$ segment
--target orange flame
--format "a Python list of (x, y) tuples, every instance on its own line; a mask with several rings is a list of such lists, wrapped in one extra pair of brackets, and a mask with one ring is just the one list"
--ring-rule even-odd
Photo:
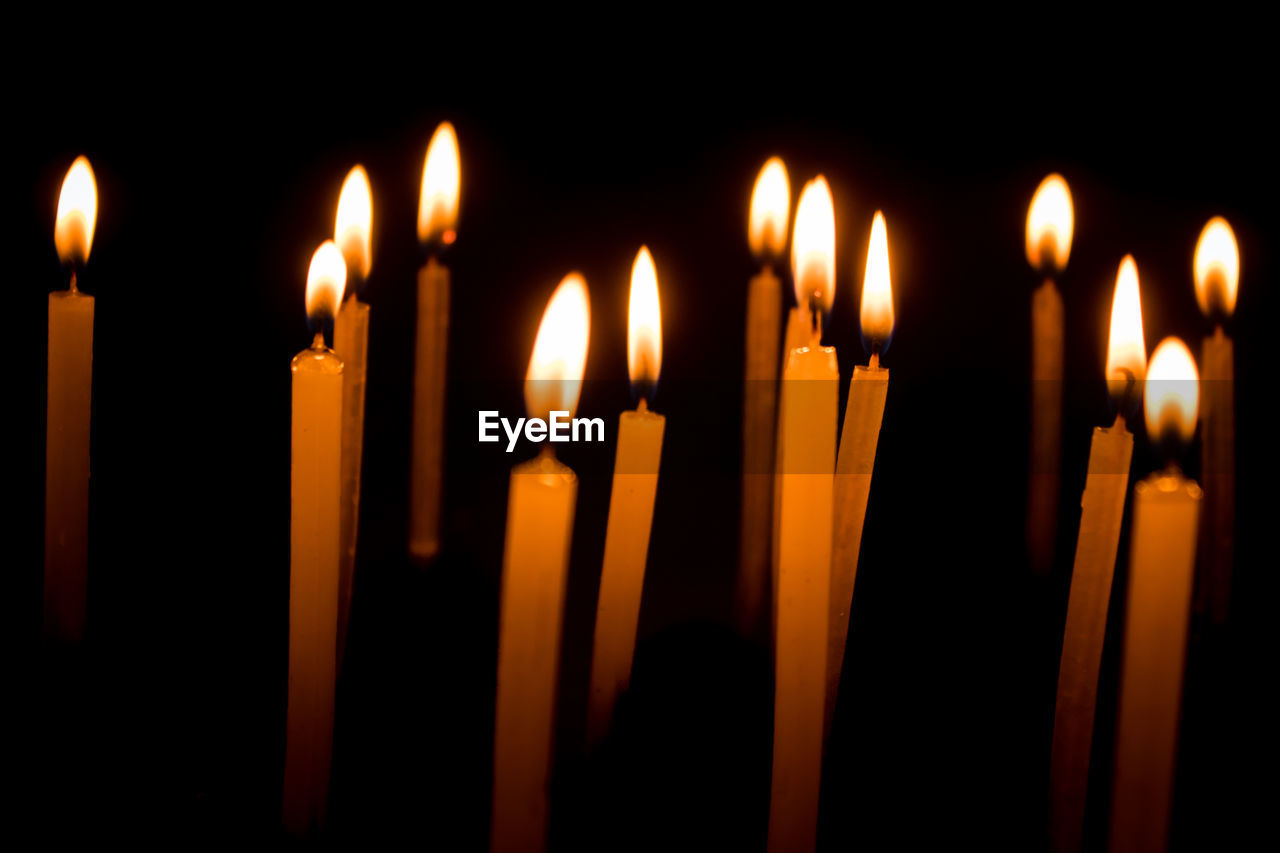
[(340, 248), (349, 274), (352, 279), (362, 280), (368, 277), (371, 266), (371, 240), (372, 206), (371, 190), (368, 176), (363, 166), (357, 165), (352, 168), (344, 181), (338, 202), (335, 224), (335, 241)]
[(1224, 217), (1214, 217), (1204, 227), (1197, 243), (1194, 258), (1194, 275), (1197, 300), (1204, 315), (1220, 313), (1230, 317), (1236, 305), (1240, 267), (1238, 247), (1233, 230)]
[(1186, 443), (1194, 436), (1199, 402), (1199, 376), (1194, 359), (1185, 344), (1177, 337), (1167, 337), (1156, 347), (1148, 365), (1144, 399), (1145, 416), (1148, 434), (1153, 439), (1177, 437)]
[(307, 280), (305, 301), (307, 315), (310, 320), (336, 317), (337, 309), (341, 302), (347, 275), (346, 265), (341, 252), (333, 241), (329, 240), (321, 244), (314, 253), (310, 263)]
[(1028, 260), (1034, 268), (1058, 273), (1066, 267), (1071, 247), (1074, 224), (1073, 205), (1068, 185), (1061, 175), (1055, 173), (1048, 176), (1041, 182), (1029, 207), (1026, 224), (1026, 252)]
[(1105, 368), (1109, 391), (1114, 398), (1119, 399), (1131, 388), (1138, 387), (1145, 377), (1147, 367), (1137, 265), (1131, 255), (1126, 255), (1120, 265), (1114, 290), (1110, 322), (1110, 329)]
[(81, 265), (87, 261), (91, 249), (96, 222), (97, 206), (97, 193), (95, 177), (88, 159), (81, 155), (73, 162), (63, 181), (57, 207), (55, 226), (55, 245), (60, 259), (65, 263)]
[(783, 161), (776, 156), (769, 159), (762, 168), (756, 180), (751, 197), (748, 233), (750, 250), (759, 260), (769, 256), (781, 256), (786, 244), (790, 193), (788, 175)]
[(559, 285), (547, 305), (538, 330), (526, 377), (525, 392), (526, 409), (529, 416), (548, 419), (551, 411), (568, 411), (570, 418), (575, 413), (580, 393), (590, 333), (590, 313), (587, 286), (583, 277), (575, 272), (566, 276)]
[(460, 170), (457, 137), (453, 126), (447, 121), (439, 125), (430, 142), (425, 160), (421, 189), (418, 223), (418, 234), (420, 242), (427, 243), (438, 239), (447, 246), (455, 241), (460, 182)]
[(892, 296), (886, 222), (882, 212), (877, 211), (873, 219), (863, 285), (860, 318), (863, 336), (882, 345), (891, 337), (895, 323), (895, 317)]
[(630, 288), (628, 335), (628, 366), (631, 383), (651, 388), (658, 380), (661, 368), (662, 354), (662, 338), (661, 315), (656, 271), (652, 257), (647, 247), (641, 246), (633, 265)]
[(820, 175), (805, 185), (798, 201), (793, 229), (792, 247), (793, 276), (797, 303), (802, 306), (809, 306), (821, 312), (829, 312), (834, 299), (835, 281), (835, 231), (833, 198), (826, 178)]

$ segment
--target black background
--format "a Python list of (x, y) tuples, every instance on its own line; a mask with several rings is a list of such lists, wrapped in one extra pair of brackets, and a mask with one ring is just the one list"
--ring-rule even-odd
[[(1241, 21), (1227, 19), (1184, 35), (1138, 27), (1038, 42), (1043, 30), (978, 41), (867, 25), (806, 44), (807, 23), (765, 33), (578, 35), (570, 26), (489, 39), (475, 25), (438, 20), (375, 31), (342, 22), (254, 35), (188, 21), (181, 37), (117, 39), (113, 30), (30, 31), (27, 60), (5, 58), (10, 90), (4, 183), (7, 357), (5, 627), (10, 666), (12, 826), (161, 840), (277, 840), (287, 654), (289, 358), (309, 342), (302, 295), (311, 251), (331, 234), (338, 189), (351, 164), (367, 166), (375, 200), (372, 320), (360, 554), (348, 658), (339, 686), (330, 836), (341, 841), (409, 840), (439, 849), (484, 849), (487, 836), (499, 573), (508, 470), (531, 451), (475, 442), (476, 409), (522, 415), (519, 388), (544, 302), (565, 272), (580, 269), (591, 287), (592, 338), (579, 414), (607, 419), (607, 443), (564, 448), (581, 481), (566, 612), (551, 834), (557, 847), (762, 849), (768, 811), (771, 690), (768, 654), (735, 638), (729, 616), (737, 544), (742, 334), (750, 261), (744, 233), (751, 182), (769, 154), (785, 157), (794, 190), (819, 171), (830, 179), (837, 209), (837, 297), (825, 342), (837, 346), (844, 385), (862, 353), (856, 311), (872, 214), (886, 213), (898, 325), (884, 363), (893, 371), (862, 553), (842, 698), (825, 768), (822, 835), (829, 850), (854, 842), (1035, 848), (1042, 845), (1057, 657), (1090, 428), (1111, 421), (1101, 370), (1115, 269), (1126, 252), (1139, 263), (1147, 348), (1176, 333), (1196, 352), (1209, 327), (1194, 305), (1190, 257), (1207, 218), (1226, 214), (1240, 239), (1243, 271), (1236, 319), (1238, 503), (1236, 593), (1227, 629), (1198, 632), (1189, 677), (1174, 837), (1182, 847), (1242, 839), (1264, 796), (1243, 775), (1260, 761), (1262, 646), (1270, 590), (1261, 494), (1272, 473), (1263, 361), (1271, 322), (1262, 300), (1273, 278), (1270, 102)], [(77, 664), (45, 655), (39, 645), (46, 293), (65, 284), (51, 240), (58, 187), (73, 157), (90, 156), (101, 196), (97, 235), (81, 288), (95, 297), (90, 613), (85, 655)], [(584, 758), (580, 744), (617, 413), (632, 405), (624, 362), (628, 271), (641, 242), (656, 258), (664, 318), (664, 372), (653, 406), (669, 418), (632, 686), (606, 750)], [(463, 179), (450, 344), (445, 554), (424, 572), (405, 559), (418, 190), (426, 142), (444, 118), (458, 128)], [(1034, 579), (1024, 557), (1030, 292), (1038, 282), (1022, 255), (1026, 203), (1047, 171), (1062, 171), (1072, 186), (1078, 228), (1062, 286), (1067, 328), (1062, 520), (1055, 576)], [(1089, 833), (1104, 831), (1117, 635), (1111, 631), (1104, 669)], [(1135, 476), (1157, 466), (1138, 428)], [(1198, 444), (1183, 456), (1189, 475), (1199, 468)]]

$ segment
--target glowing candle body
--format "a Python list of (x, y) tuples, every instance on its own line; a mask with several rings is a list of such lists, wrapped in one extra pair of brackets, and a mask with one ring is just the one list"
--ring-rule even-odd
[(781, 318), (781, 282), (767, 265), (749, 284), (745, 342), (745, 370), (743, 424), (743, 476), (738, 587), (736, 600), (738, 623), (745, 635), (756, 636), (764, 630), (765, 605), (770, 596), (770, 590), (774, 497), (777, 407)]
[(1051, 569), (1056, 528), (1060, 465), (1064, 330), (1064, 314), (1062, 298), (1052, 279), (1048, 279), (1033, 293), (1032, 316), (1032, 391), (1030, 485), (1027, 527), (1028, 546), (1033, 570), (1043, 574)]
[(1205, 581), (1202, 585), (1204, 599), (1203, 608), (1213, 623), (1220, 625), (1227, 621), (1230, 601), (1230, 588), (1234, 557), (1234, 491), (1235, 487), (1234, 420), (1234, 350), (1232, 340), (1218, 327), (1213, 336), (1204, 339), (1202, 347), (1202, 457), (1201, 478), (1204, 495), (1204, 534), (1201, 547), (1201, 565)]
[(640, 408), (621, 415), (595, 627), (588, 721), (588, 743), (599, 743), (609, 731), (616, 699), (629, 685), (658, 478), (665, 417), (648, 410), (642, 401)]
[(286, 758), (284, 781), (283, 822), (289, 833), (302, 836), (322, 825), (327, 797), (332, 749), (338, 613), (343, 362), (317, 338), (317, 345), (297, 355), (292, 363), (292, 430), (288, 694)]
[(450, 272), (433, 257), (418, 272), (418, 316), (416, 346), (413, 428), (410, 536), (410, 553), (418, 559), (430, 559), (438, 553), (440, 545), (440, 523), (443, 469), (443, 433), (450, 294)]
[(1112, 584), (1127, 491), (1134, 439), (1119, 416), (1111, 428), (1094, 428), (1074, 561), (1058, 681), (1051, 763), (1051, 820), (1054, 849), (1065, 852), (1082, 850), (1085, 806), (1098, 681)]
[(90, 423), (94, 311), (94, 297), (80, 293), (73, 285), (70, 290), (54, 292), (49, 295), (47, 404), (44, 599), (43, 617), (45, 637), (62, 642), (77, 644), (83, 636), (86, 612), (90, 459)]
[(1110, 835), (1111, 851), (1157, 851), (1166, 850), (1173, 794), (1180, 708), (1192, 589), (1200, 493), (1197, 484), (1175, 473), (1158, 473), (1137, 484), (1134, 494), (1133, 522), (1115, 752)]
[(546, 843), (548, 789), (564, 598), (577, 490), (576, 474), (547, 452), (515, 468), (511, 474), (503, 569), (495, 728), (491, 850), (496, 851), (541, 851)]
[(343, 363), (342, 418), (339, 602), (337, 646), (339, 664), (343, 658), (351, 603), (358, 530), (362, 458), (369, 317), (370, 307), (353, 296), (344, 302), (335, 321), (334, 334), (334, 350)]
[(792, 350), (786, 367), (781, 392), (782, 445), (778, 481), (780, 507), (773, 754), (768, 850), (813, 850), (816, 839), (823, 739), (830, 588), (837, 413), (838, 375), (834, 348), (814, 346)]
[(844, 424), (841, 435), (834, 484), (834, 527), (825, 716), (825, 731), (829, 733), (838, 691), (849, 627), (850, 614), (866, 511), (888, 387), (889, 371), (880, 367), (878, 357), (873, 355), (868, 366), (856, 366), (850, 384)]
[[(782, 470), (782, 452), (784, 440), (784, 419), (779, 411), (775, 440), (775, 481), (773, 497), (772, 575), (771, 579), (772, 601), (772, 633), (776, 638), (777, 607), (781, 510), (781, 495), (776, 474)], [(808, 346), (813, 326), (812, 315), (807, 307), (801, 306), (789, 310), (783, 341), (781, 371), (784, 375), (792, 352)]]

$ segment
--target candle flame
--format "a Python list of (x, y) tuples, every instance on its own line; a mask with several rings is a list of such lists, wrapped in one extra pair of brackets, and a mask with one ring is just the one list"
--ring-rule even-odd
[(646, 392), (656, 384), (660, 373), (662, 357), (662, 339), (661, 316), (656, 271), (652, 257), (647, 247), (642, 245), (634, 262), (631, 275), (628, 335), (628, 365), (631, 382), (642, 387)]
[(1067, 264), (1073, 235), (1074, 217), (1072, 201), (1068, 185), (1061, 175), (1055, 173), (1048, 176), (1043, 180), (1036, 191), (1028, 211), (1026, 226), (1026, 255), (1032, 267), (1052, 273), (1062, 271)]
[(1138, 387), (1145, 377), (1147, 367), (1137, 265), (1131, 255), (1126, 255), (1120, 265), (1114, 290), (1105, 370), (1110, 394), (1118, 400), (1133, 388)]
[(807, 183), (802, 191), (797, 205), (792, 238), (792, 255), (794, 286), (798, 304), (824, 312), (829, 311), (833, 301), (835, 285), (835, 231), (833, 199), (826, 178), (820, 175)]
[(333, 241), (329, 240), (321, 244), (314, 253), (310, 263), (307, 280), (305, 301), (308, 320), (333, 319), (336, 315), (338, 306), (341, 302), (347, 275), (346, 265), (341, 252)]
[(1186, 443), (1194, 436), (1199, 398), (1198, 372), (1193, 357), (1184, 343), (1176, 337), (1167, 337), (1157, 346), (1150, 359), (1145, 386), (1144, 406), (1148, 433), (1153, 440), (1177, 437)]
[(81, 155), (71, 165), (62, 184), (56, 213), (55, 232), (55, 245), (60, 259), (65, 263), (81, 265), (87, 261), (90, 253), (96, 223), (97, 205), (97, 194), (95, 177), (88, 159)]
[(762, 168), (756, 180), (751, 197), (748, 234), (750, 250), (758, 259), (774, 256), (781, 256), (786, 244), (790, 194), (789, 181), (784, 162), (776, 156), (769, 159)]
[(459, 198), (460, 170), (457, 138), (452, 124), (443, 121), (434, 133), (427, 150), (422, 180), (418, 221), (418, 235), (420, 242), (427, 243), (437, 240), (446, 245), (452, 244), (456, 238), (455, 230)]
[(362, 165), (356, 165), (351, 169), (343, 183), (337, 207), (334, 238), (342, 253), (349, 274), (353, 280), (362, 280), (368, 277), (371, 266), (371, 233), (372, 205), (371, 190), (368, 176)]
[(884, 346), (891, 337), (895, 323), (895, 317), (892, 297), (886, 221), (881, 211), (877, 211), (873, 219), (863, 285), (860, 318), (863, 336), (877, 345)]
[(576, 272), (568, 275), (562, 280), (547, 305), (540, 323), (526, 377), (525, 392), (526, 408), (529, 416), (548, 419), (551, 411), (568, 411), (570, 418), (576, 411), (586, 359), (590, 332), (590, 312), (586, 281)]
[(1213, 218), (1205, 225), (1197, 242), (1194, 259), (1194, 275), (1197, 300), (1203, 313), (1207, 315), (1219, 313), (1228, 316), (1232, 314), (1236, 305), (1240, 265), (1238, 247), (1233, 230), (1225, 218), (1219, 216)]

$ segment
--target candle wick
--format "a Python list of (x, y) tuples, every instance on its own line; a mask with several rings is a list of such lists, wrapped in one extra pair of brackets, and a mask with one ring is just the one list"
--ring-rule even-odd
[(321, 350), (326, 349), (325, 339), (323, 333), (324, 332), (317, 331), (313, 339), (311, 347), (312, 349)]
[(641, 396), (638, 403), (637, 408), (637, 412), (644, 413), (648, 411), (647, 401), (645, 397)]
[(1125, 377), (1125, 386), (1120, 398), (1121, 408), (1121, 412), (1127, 410), (1132, 404), (1134, 400), (1137, 383), (1136, 373), (1133, 370), (1123, 366), (1119, 371)]
[(70, 293), (78, 293), (77, 280), (77, 274), (75, 268), (73, 267), (70, 272), (69, 289)]
[(879, 369), (879, 358), (878, 345), (875, 345), (869, 359), (868, 368), (871, 370), (875, 370)]

